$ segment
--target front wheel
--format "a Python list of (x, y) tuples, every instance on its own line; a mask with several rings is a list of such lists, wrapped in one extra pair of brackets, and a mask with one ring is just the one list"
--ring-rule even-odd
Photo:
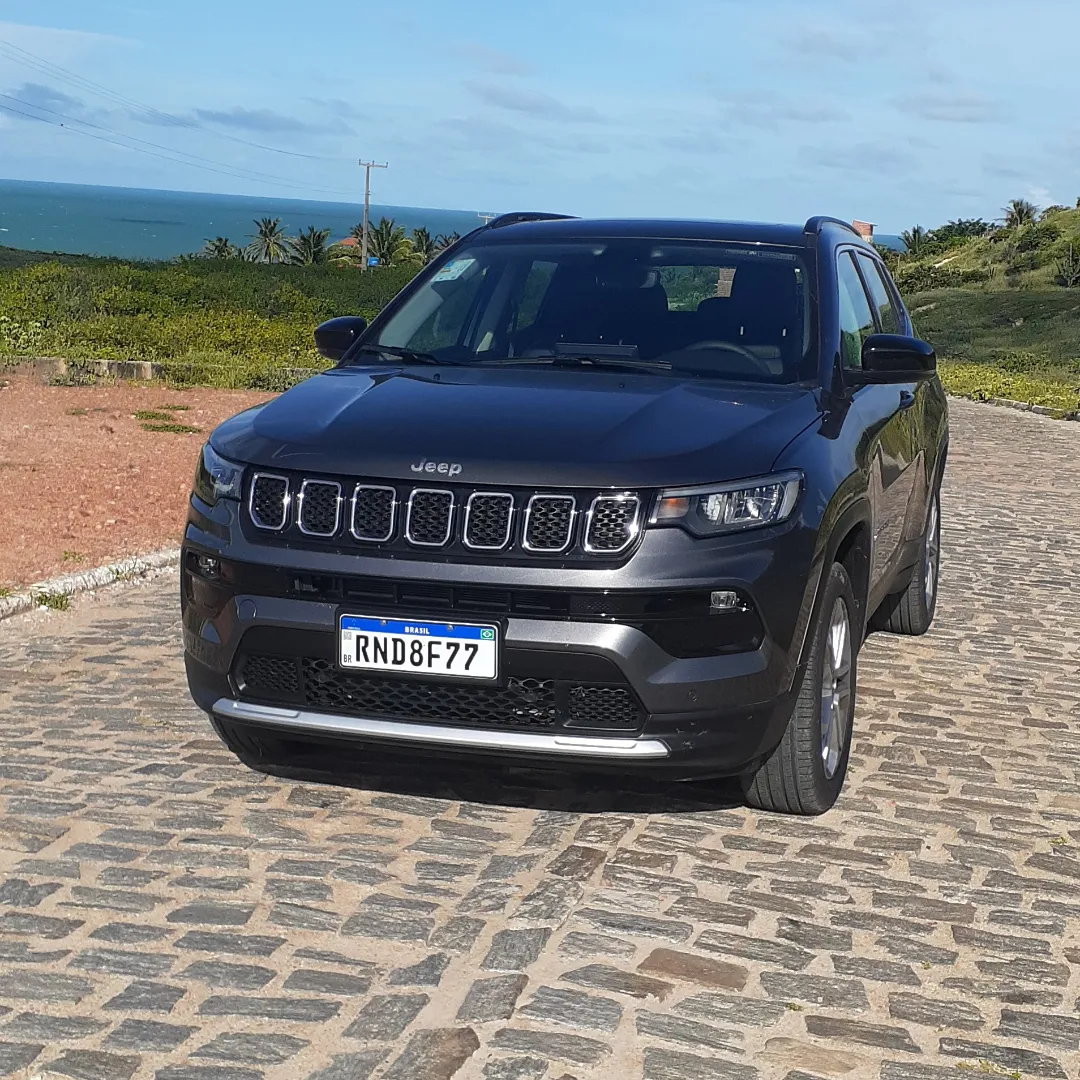
[(825, 585), (804, 678), (789, 724), (778, 747), (744, 782), (745, 797), (751, 805), (764, 810), (803, 815), (818, 815), (831, 808), (840, 794), (846, 774), (853, 726), (858, 646), (857, 606), (849, 576), (842, 565), (833, 563)]

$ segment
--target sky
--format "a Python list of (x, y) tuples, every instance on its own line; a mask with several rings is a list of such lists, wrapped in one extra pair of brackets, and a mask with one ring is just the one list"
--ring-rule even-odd
[(362, 156), (391, 165), (372, 174), (374, 202), (484, 211), (547, 210), (592, 216), (648, 216), (800, 221), (817, 212), (872, 221), (885, 233), (960, 217), (996, 218), (1011, 197), (1073, 206), (1080, 197), (1080, 66), (1080, 4), (1071, 0), (716, 0), (548, 0), (540, 5), (491, 0), (372, 2), (368, 0), (213, 0), (166, 4), (153, 0), (0, 0), (0, 178), (354, 201), (363, 198)]

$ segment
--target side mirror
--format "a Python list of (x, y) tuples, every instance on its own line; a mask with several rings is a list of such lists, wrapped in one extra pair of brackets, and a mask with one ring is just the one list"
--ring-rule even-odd
[(874, 334), (867, 338), (862, 349), (862, 371), (844, 370), (845, 377), (851, 376), (855, 383), (908, 383), (930, 378), (937, 371), (935, 351), (930, 344), (918, 338), (891, 334)]
[(335, 362), (339, 360), (367, 327), (367, 322), (364, 318), (356, 316), (345, 316), (327, 320), (317, 327), (314, 333), (315, 346), (320, 355), (327, 359)]

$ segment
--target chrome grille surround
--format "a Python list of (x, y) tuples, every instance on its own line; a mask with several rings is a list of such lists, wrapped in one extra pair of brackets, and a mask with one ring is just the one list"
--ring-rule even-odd
[(595, 498), (587, 513), (583, 546), (587, 554), (614, 555), (626, 550), (637, 538), (641, 525), (641, 498), (632, 492), (609, 495), (600, 495)]
[[(351, 499), (350, 522), (350, 531), (353, 537), (361, 542), (384, 543), (390, 540), (395, 531), (398, 505), (397, 490), (391, 486), (358, 484)], [(390, 498), (389, 505), (385, 510), (380, 509), (376, 500), (380, 497), (388, 494)], [(370, 526), (364, 529), (358, 527), (358, 511), (365, 515), (364, 521)], [(373, 526), (381, 521), (384, 515), (386, 520), (386, 527), (384, 531), (376, 531)], [(361, 506), (361, 499), (370, 505)]]
[[(409, 497), (406, 519), (405, 538), (412, 545), (424, 547), (444, 547), (449, 541), (452, 534), (455, 498), (453, 491), (445, 489), (414, 488)], [(440, 527), (440, 520), (445, 516), (445, 528)], [(417, 537), (418, 528), (427, 539)]]
[[(283, 475), (259, 472), (253, 475), (249, 493), (248, 510), (250, 519), (257, 528), (269, 531), (279, 531), (284, 528), (289, 516), (291, 497), (289, 478)], [(269, 510), (280, 502), (280, 517), (276, 520), (269, 520), (263, 515), (262, 510)], [(274, 495), (275, 489), (281, 493)]]
[[(571, 546), (577, 512), (576, 498), (568, 495), (536, 494), (530, 498), (526, 508), (522, 540), (522, 546), (528, 553), (555, 554), (565, 551)], [(565, 528), (557, 520), (540, 519), (540, 514), (551, 515), (558, 507), (565, 516)]]
[[(477, 491), (471, 494), (467, 500), (462, 535), (463, 544), (472, 550), (487, 551), (500, 551), (509, 544), (512, 533), (515, 507), (513, 495), (508, 493)], [(505, 513), (505, 523), (500, 525), (499, 516)], [(494, 544), (483, 540), (498, 540)]]
[[(306, 479), (302, 483), (298, 499), (297, 523), (300, 530), (304, 535), (326, 538), (336, 535), (341, 521), (342, 491), (341, 484), (335, 481), (312, 480)], [(330, 499), (332, 499), (332, 524), (331, 520)]]

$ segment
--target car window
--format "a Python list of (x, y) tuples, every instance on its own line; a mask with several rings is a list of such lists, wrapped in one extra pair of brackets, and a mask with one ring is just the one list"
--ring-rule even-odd
[(876, 329), (872, 312), (863, 284), (850, 253), (844, 251), (838, 256), (837, 273), (839, 287), (840, 345), (842, 365), (846, 368), (862, 368), (862, 344)]
[(875, 260), (868, 256), (860, 253), (858, 259), (874, 305), (877, 310), (882, 332), (894, 334), (899, 333), (899, 323), (892, 297), (881, 275), (881, 269)]
[(476, 242), (433, 270), (381, 327), (375, 339), (379, 344), (429, 353), (455, 364), (605, 359), (660, 361), (659, 368), (675, 374), (760, 382), (794, 382), (813, 372), (809, 274), (803, 250), (701, 241), (600, 238), (547, 242)]

